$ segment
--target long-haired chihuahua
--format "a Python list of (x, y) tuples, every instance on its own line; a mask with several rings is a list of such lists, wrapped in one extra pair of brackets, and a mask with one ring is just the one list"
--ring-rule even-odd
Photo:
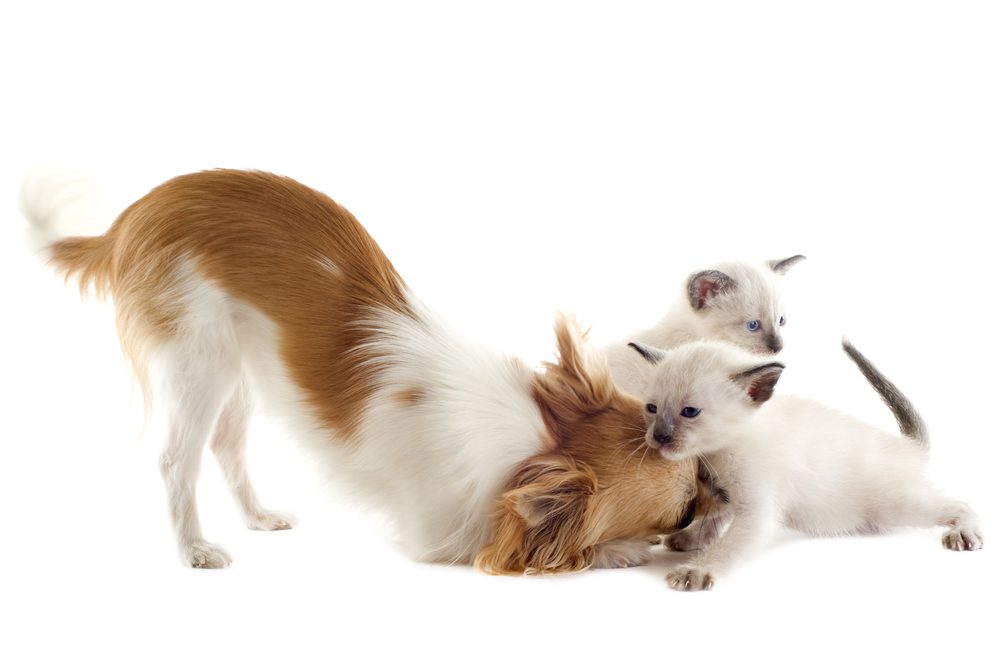
[[(77, 276), (82, 288), (113, 299), (121, 342), (149, 404), (166, 411), (168, 427), (160, 463), (176, 538), (185, 565), (216, 569), (230, 564), (228, 553), (202, 536), (194, 491), (203, 449), (209, 443), (250, 528), (269, 531), (291, 528), (291, 517), (262, 508), (243, 463), (247, 425), (256, 403), (278, 413), (351, 489), (392, 518), (404, 548), (415, 558), (428, 561), (471, 562), (490, 573), (563, 572), (594, 566), (628, 566), (647, 561), (649, 538), (690, 523), (699, 491), (694, 462), (640, 456), (645, 428), (641, 403), (615, 388), (602, 361), (592, 356), (573, 324), (563, 317), (556, 322), (558, 360), (535, 371), (519, 360), (460, 337), (412, 294), (375, 242), (351, 214), (328, 197), (293, 180), (263, 172), (216, 170), (173, 178), (129, 206), (102, 236), (63, 238), (46, 246), (50, 261), (66, 276)], [(41, 230), (49, 224), (51, 201), (34, 201), (25, 210)]]

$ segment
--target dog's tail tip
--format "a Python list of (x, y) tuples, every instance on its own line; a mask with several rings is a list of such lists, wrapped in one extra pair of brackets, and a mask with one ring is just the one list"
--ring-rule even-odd
[(109, 234), (94, 234), (94, 230), (106, 227), (105, 193), (92, 176), (77, 170), (48, 168), (37, 168), (28, 171), (23, 180), (19, 198), (20, 209), (29, 223), (27, 242), (30, 249), (68, 279), (74, 276), (79, 279), (81, 292), (86, 293), (93, 287), (100, 297), (109, 289), (112, 269), (112, 245)]
[(93, 176), (79, 170), (50, 166), (46, 167), (33, 167), (25, 172), (18, 198), (19, 209), (29, 224), (28, 233), (28, 242), (31, 249), (45, 257), (49, 257), (51, 244), (61, 238), (76, 235), (89, 235), (106, 226), (106, 219), (102, 210), (105, 198), (103, 190)]

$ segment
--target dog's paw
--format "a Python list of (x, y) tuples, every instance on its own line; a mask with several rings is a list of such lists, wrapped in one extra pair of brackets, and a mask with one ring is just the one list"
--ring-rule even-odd
[(652, 557), (648, 540), (617, 540), (595, 545), (595, 555), (592, 567), (597, 568), (625, 568), (643, 565), (649, 563)]
[(232, 560), (226, 551), (217, 545), (205, 542), (198, 542), (188, 545), (184, 550), (184, 556), (186, 561), (191, 567), (199, 569), (219, 569), (227, 567), (231, 564)]
[(945, 548), (957, 551), (969, 551), (982, 549), (983, 543), (983, 539), (980, 533), (975, 529), (956, 527), (943, 534), (942, 543)]
[(714, 580), (712, 576), (708, 571), (695, 567), (683, 567), (672, 570), (667, 574), (666, 580), (668, 584), (672, 589), (682, 591), (693, 591), (708, 590), (712, 588), (714, 584)]
[(247, 517), (247, 525), (252, 530), (268, 531), (287, 530), (291, 529), (296, 523), (296, 519), (290, 514), (278, 512), (263, 511), (255, 516)]

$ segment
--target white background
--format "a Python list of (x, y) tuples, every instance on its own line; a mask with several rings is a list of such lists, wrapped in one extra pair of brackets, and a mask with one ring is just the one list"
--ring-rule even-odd
[[(867, 2), (776, 2), (403, 4), (191, 3), (23, 2), (6, 6), (0, 28), (2, 86), (0, 169), (3, 413), (0, 423), (0, 660), (6, 664), (417, 664), (754, 664), (996, 664), (997, 542), (997, 321), (995, 225), (1000, 217), (1000, 17), (995, 3)], [(83, 302), (25, 251), (15, 200), (26, 168), (56, 163), (96, 172), (108, 186), (109, 217), (163, 179), (192, 170), (224, 166), (280, 171), (328, 193), (358, 215), (420, 296), (460, 327), (534, 363), (551, 354), (551, 319), (557, 308), (575, 311), (605, 341), (654, 322), (674, 298), (686, 273), (720, 259), (809, 256), (788, 275), (787, 371), (778, 389), (810, 395), (892, 429), (892, 418), (837, 348), (845, 332), (920, 405), (933, 433), (931, 475), (982, 513), (988, 546), (980, 553), (950, 553), (939, 547), (939, 530), (915, 530), (882, 537), (827, 539), (787, 537), (703, 594), (674, 593), (662, 581), (671, 560), (664, 553), (649, 567), (545, 578), (491, 578), (470, 569), (409, 563), (377, 520), (339, 501), (319, 470), (276, 426), (260, 422), (252, 433), (250, 470), (266, 503), (299, 516), (296, 530), (269, 535), (244, 531), (213, 464), (207, 460), (199, 492), (206, 534), (232, 551), (235, 564), (225, 572), (183, 570), (175, 558), (156, 465), (156, 427), (142, 435), (141, 406), (117, 347), (109, 306)]]

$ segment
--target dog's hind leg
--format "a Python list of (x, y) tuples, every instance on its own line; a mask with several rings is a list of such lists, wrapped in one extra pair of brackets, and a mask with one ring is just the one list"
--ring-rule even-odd
[(291, 528), (294, 524), (294, 518), (286, 514), (267, 510), (262, 507), (247, 474), (245, 459), (247, 426), (253, 411), (253, 399), (247, 382), (244, 378), (239, 383), (223, 409), (216, 425), (211, 447), (225, 476), (231, 491), (238, 503), (248, 527), (255, 530), (282, 530)]
[(196, 486), (202, 455), (226, 403), (236, 390), (241, 378), (241, 357), (226, 297), (203, 283), (191, 281), (184, 293), (185, 310), (177, 314), (168, 340), (156, 350), (154, 370), (160, 380), (157, 401), (165, 407), (168, 426), (167, 442), (160, 459), (160, 467), (166, 488), (170, 513), (182, 561), (195, 568), (220, 568), (228, 566), (231, 559), (221, 547), (206, 541), (202, 533), (196, 502)]

